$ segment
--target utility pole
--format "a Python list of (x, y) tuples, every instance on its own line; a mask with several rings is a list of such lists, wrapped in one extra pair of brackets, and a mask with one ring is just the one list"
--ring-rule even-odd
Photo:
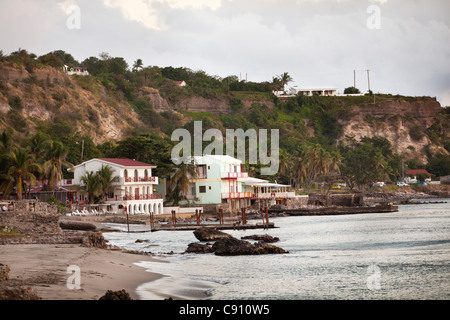
[(370, 70), (365, 70), (367, 71), (368, 81), (368, 91), (370, 92), (371, 91), (370, 88), (370, 75), (369, 74)]
[(356, 88), (356, 70), (354, 70), (354, 86), (352, 87)]
[(81, 152), (81, 159), (80, 159), (82, 163), (83, 159), (84, 147), (84, 138), (82, 139)]

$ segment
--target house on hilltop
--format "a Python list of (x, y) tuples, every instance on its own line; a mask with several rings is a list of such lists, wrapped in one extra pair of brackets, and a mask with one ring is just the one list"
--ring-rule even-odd
[(81, 66), (74, 68), (70, 68), (66, 65), (63, 66), (63, 71), (68, 75), (73, 75), (88, 76), (89, 74), (88, 69), (82, 66)]

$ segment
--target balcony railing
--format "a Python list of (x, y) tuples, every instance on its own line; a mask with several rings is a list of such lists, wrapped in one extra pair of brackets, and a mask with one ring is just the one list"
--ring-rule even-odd
[(244, 178), (248, 178), (248, 172), (222, 172), (221, 174), (221, 178), (224, 179), (231, 179)]
[(245, 198), (249, 198), (252, 196), (251, 192), (233, 192), (229, 193), (222, 193), (222, 199), (236, 199)]
[(148, 200), (159, 199), (163, 199), (163, 194), (150, 194), (146, 195), (127, 195), (123, 197), (123, 200)]
[(252, 197), (254, 199), (259, 199), (282, 198), (291, 198), (295, 197), (295, 192), (273, 192), (271, 193), (264, 193), (252, 194), (251, 198)]
[(128, 177), (124, 178), (124, 181), (128, 183), (139, 182), (151, 182), (158, 183), (158, 177), (150, 176), (152, 177)]

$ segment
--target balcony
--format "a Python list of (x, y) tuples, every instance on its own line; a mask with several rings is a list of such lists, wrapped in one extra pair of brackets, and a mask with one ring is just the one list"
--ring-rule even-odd
[(224, 179), (233, 179), (244, 178), (248, 178), (248, 172), (222, 172), (221, 174), (221, 178)]
[(234, 199), (249, 198), (252, 196), (251, 192), (232, 192), (230, 193), (222, 193), (222, 199)]
[(151, 183), (158, 184), (158, 177), (154, 177), (152, 176), (150, 177), (129, 177), (123, 178), (122, 182), (127, 183)]
[(252, 194), (252, 199), (269, 199), (274, 198), (278, 199), (283, 198), (283, 199), (287, 198), (291, 198), (295, 197), (295, 192), (273, 192), (271, 193), (264, 193)]
[(122, 198), (122, 200), (134, 201), (137, 200), (148, 200), (163, 199), (163, 194), (149, 194), (147, 195), (127, 195)]

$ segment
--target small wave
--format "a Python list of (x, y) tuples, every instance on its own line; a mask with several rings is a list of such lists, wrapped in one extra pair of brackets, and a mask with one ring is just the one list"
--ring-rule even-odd
[(208, 299), (212, 296), (213, 288), (203, 282), (167, 276), (141, 285), (136, 289), (137, 293), (142, 300), (158, 300), (171, 298), (178, 300), (204, 300)]

